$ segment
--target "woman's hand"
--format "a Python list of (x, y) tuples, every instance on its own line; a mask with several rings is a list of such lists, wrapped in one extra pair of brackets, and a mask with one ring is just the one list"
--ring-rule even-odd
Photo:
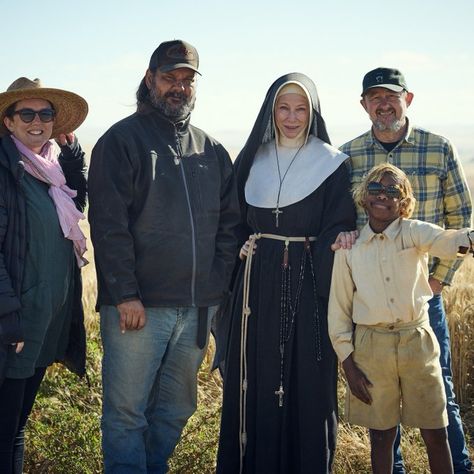
[[(246, 259), (248, 255), (248, 251), (250, 246), (251, 240), (249, 240), (251, 239), (247, 240), (241, 248), (239, 254), (239, 258), (242, 260)], [(255, 254), (255, 250), (257, 246), (255, 242), (254, 245), (253, 250), (253, 254)]]
[(57, 137), (56, 142), (61, 146), (62, 146), (74, 143), (74, 139), (75, 139), (74, 133), (70, 133), (66, 134), (61, 134)]
[(335, 251), (341, 248), (346, 249), (351, 249), (356, 240), (359, 236), (359, 232), (356, 230), (352, 231), (348, 231), (340, 232), (337, 237), (335, 241), (331, 246), (331, 250)]

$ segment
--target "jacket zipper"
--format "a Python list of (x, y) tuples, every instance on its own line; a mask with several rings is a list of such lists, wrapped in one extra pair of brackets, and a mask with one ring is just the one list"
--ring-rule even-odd
[(194, 308), (196, 306), (195, 301), (196, 267), (197, 267), (196, 258), (196, 238), (194, 221), (191, 204), (189, 191), (184, 170), (183, 157), (180, 140), (177, 132), (175, 128), (176, 145), (178, 156), (178, 163), (180, 167), (185, 190), (188, 207), (189, 214), (191, 227), (192, 243), (193, 265), (191, 284), (191, 304)]

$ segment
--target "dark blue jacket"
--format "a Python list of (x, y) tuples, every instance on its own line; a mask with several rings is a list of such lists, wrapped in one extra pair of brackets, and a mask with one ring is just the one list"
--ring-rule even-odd
[(240, 219), (235, 179), (230, 158), (223, 146), (199, 129), (189, 124), (189, 119), (178, 123), (172, 123), (154, 110), (147, 113), (136, 113), (115, 124), (99, 141), (92, 152), (89, 176), (89, 215), (98, 279), (98, 305), (115, 305), (132, 298), (140, 298), (145, 307), (207, 307), (221, 302), (227, 290), (237, 251), (235, 229)]
[[(27, 246), (26, 237), (26, 203), (22, 187), (22, 182), (25, 171), (18, 151), (10, 136), (0, 137), (0, 344), (9, 344), (23, 340), (23, 335), (21, 331), (21, 302), (20, 298), (23, 278), (24, 264)], [(76, 266), (74, 286), (74, 299), (72, 320), (68, 346), (65, 358), (62, 362), (71, 370), (80, 375), (85, 374), (85, 331), (83, 322), (84, 318), (81, 300), (82, 286), (80, 271)], [(70, 188), (77, 190), (76, 207), (81, 210), (85, 208), (87, 188), (85, 174), (84, 154), (77, 140), (72, 144), (61, 147), (61, 153), (59, 161), (65, 175), (66, 181)]]

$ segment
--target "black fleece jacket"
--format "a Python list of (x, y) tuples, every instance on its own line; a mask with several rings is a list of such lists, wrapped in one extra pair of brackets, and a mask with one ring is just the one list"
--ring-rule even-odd
[(115, 305), (137, 296), (145, 306), (156, 307), (194, 306), (203, 307), (220, 303), (227, 289), (237, 249), (237, 243), (234, 230), (239, 221), (239, 211), (234, 174), (230, 158), (223, 146), (197, 128), (189, 124), (189, 118), (175, 125), (156, 111), (131, 115), (116, 124), (99, 140), (92, 153), (89, 177), (90, 221), (98, 279), (98, 307), (103, 304)]

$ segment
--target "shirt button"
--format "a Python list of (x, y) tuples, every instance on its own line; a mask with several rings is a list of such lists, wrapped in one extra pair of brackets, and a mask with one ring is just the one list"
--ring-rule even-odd
[(382, 257), (381, 260), (384, 262), (387, 260), (386, 257)]
[(393, 303), (394, 303), (394, 298), (390, 298), (390, 302)]
[(379, 239), (382, 240), (384, 239), (384, 236), (383, 235), (379, 235)]
[(390, 281), (390, 277), (386, 277), (386, 281), (389, 282)]
[(398, 318), (396, 320), (397, 324), (399, 322), (401, 322), (401, 320), (402, 319)]

